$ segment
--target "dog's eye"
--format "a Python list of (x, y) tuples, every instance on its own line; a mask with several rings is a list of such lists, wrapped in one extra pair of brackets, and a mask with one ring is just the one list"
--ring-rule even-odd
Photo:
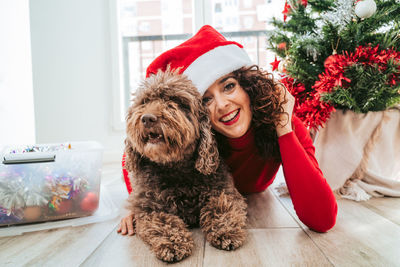
[(189, 103), (186, 102), (188, 101), (183, 101), (180, 99), (172, 99), (172, 101), (168, 104), (172, 107), (176, 106), (177, 105), (179, 106), (179, 110), (180, 109), (187, 112), (191, 112), (191, 107)]
[(148, 101), (148, 99), (146, 98), (142, 98), (139, 103), (141, 105), (145, 105)]
[(211, 102), (212, 98), (210, 97), (204, 97), (202, 100), (203, 105), (209, 105)]
[(190, 111), (191, 109), (191, 105), (187, 102), (185, 103), (180, 103), (180, 107), (186, 110)]

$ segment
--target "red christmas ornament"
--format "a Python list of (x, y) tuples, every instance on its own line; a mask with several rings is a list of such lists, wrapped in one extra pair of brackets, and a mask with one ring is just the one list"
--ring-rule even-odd
[(274, 70), (278, 69), (278, 67), (280, 62), (281, 61), (277, 60), (276, 55), (275, 58), (274, 62), (270, 63), (271, 66), (272, 64), (272, 71), (276, 71)]
[(300, 0), (300, 3), (305, 7), (307, 7), (308, 1), (309, 0)]
[(286, 44), (287, 46), (286, 42), (282, 42), (278, 44), (278, 49), (281, 50), (285, 50), (286, 48)]
[(81, 210), (91, 212), (95, 211), (98, 207), (99, 202), (99, 198), (98, 195), (92, 192), (90, 192), (86, 194), (86, 195), (82, 200), (80, 204), (80, 206)]

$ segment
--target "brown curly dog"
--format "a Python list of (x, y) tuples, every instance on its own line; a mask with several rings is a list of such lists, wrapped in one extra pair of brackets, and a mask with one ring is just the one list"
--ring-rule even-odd
[(128, 200), (130, 209), (134, 212), (137, 235), (149, 245), (159, 259), (168, 262), (179, 261), (192, 254), (194, 243), (188, 227), (200, 226), (206, 237), (206, 240), (219, 249), (234, 250), (242, 245), (246, 237), (245, 227), (247, 206), (243, 197), (234, 186), (232, 178), (224, 165), (220, 161), (215, 141), (213, 137), (207, 111), (201, 104), (201, 97), (192, 83), (184, 76), (168, 70), (147, 78), (139, 88), (133, 104), (129, 109), (127, 117), (127, 137), (125, 141), (126, 167), (132, 178), (133, 191)]

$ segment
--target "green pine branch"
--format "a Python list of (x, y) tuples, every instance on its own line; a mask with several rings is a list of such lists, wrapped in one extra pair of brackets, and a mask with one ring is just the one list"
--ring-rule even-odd
[(317, 12), (320, 13), (322, 12), (331, 10), (333, 8), (334, 0), (308, 0), (308, 5), (311, 6), (313, 12)]
[(400, 84), (393, 86), (388, 83), (389, 79), (393, 73), (399, 74), (399, 70), (400, 64), (390, 60), (386, 69), (381, 69), (377, 66), (366, 66), (362, 64), (355, 64), (346, 69), (345, 76), (351, 80), (350, 84), (346, 88), (342, 87), (335, 88), (332, 93), (327, 93), (322, 96), (322, 100), (331, 104), (340, 109), (349, 109), (359, 113), (365, 113), (369, 111), (381, 111), (399, 103), (400, 103)]

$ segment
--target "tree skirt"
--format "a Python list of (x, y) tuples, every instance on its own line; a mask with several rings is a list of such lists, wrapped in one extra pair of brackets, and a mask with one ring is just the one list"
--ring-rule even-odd
[(385, 111), (377, 112), (369, 112), (365, 114), (360, 114), (349, 111), (337, 110), (326, 123), (325, 127), (319, 130), (315, 139), (314, 143), (316, 150), (316, 157), (327, 181), (335, 192), (342, 197), (358, 201), (363, 200), (368, 200), (371, 196), (378, 197), (387, 196), (400, 197), (400, 107), (396, 107)]

